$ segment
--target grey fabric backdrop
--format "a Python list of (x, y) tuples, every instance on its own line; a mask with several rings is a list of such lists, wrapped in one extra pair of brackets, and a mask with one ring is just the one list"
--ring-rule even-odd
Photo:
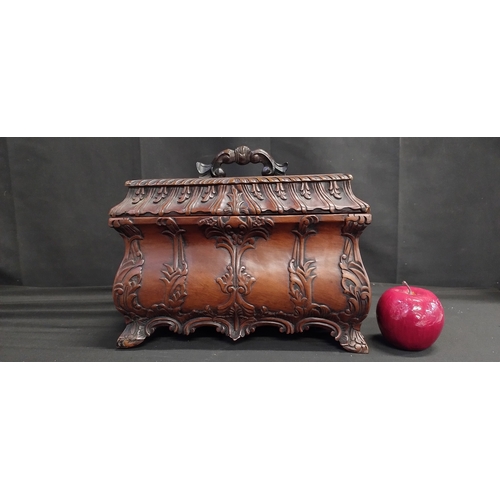
[[(328, 173), (352, 173), (354, 193), (372, 206), (373, 222), (361, 237), (362, 255), (371, 281), (390, 283), (406, 280), (414, 285), (498, 287), (500, 278), (500, 138), (490, 138), (8, 138), (0, 140), (0, 284), (16, 284), (30, 286), (80, 286), (111, 285), (123, 253), (123, 243), (119, 235), (107, 226), (107, 211), (125, 197), (124, 182), (129, 179), (196, 176), (195, 161), (209, 162), (220, 150), (245, 144), (252, 148), (266, 149), (278, 162), (289, 161), (289, 174)], [(227, 167), (236, 175), (253, 175), (261, 171), (257, 165)]]

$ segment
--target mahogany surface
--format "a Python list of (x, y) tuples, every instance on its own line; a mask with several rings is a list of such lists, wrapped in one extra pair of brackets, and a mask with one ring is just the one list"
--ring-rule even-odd
[[(198, 164), (199, 173), (214, 176), (209, 178), (138, 180), (127, 181), (128, 191), (125, 200), (110, 210), (109, 225), (120, 233), (125, 242), (125, 254), (114, 281), (113, 297), (116, 308), (124, 315), (126, 327), (116, 343), (121, 348), (138, 346), (159, 326), (168, 326), (173, 332), (189, 334), (198, 327), (210, 325), (235, 340), (251, 333), (259, 326), (275, 326), (285, 333), (303, 332), (312, 326), (324, 328), (349, 352), (368, 353), (368, 347), (360, 331), (361, 324), (368, 314), (371, 300), (370, 283), (359, 251), (359, 236), (371, 221), (370, 207), (353, 195), (351, 187), (352, 176), (343, 174), (273, 176), (286, 170), (286, 164), (278, 164), (264, 151), (242, 147), (218, 153), (211, 166)], [(264, 163), (263, 175), (254, 177), (226, 177), (221, 164), (232, 163)]]

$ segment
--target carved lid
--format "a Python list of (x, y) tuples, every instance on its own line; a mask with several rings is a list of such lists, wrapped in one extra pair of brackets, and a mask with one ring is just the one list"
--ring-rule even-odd
[(349, 181), (353, 179), (353, 175), (341, 174), (312, 174), (310, 175), (293, 175), (271, 176), (251, 176), (229, 177), (197, 178), (152, 179), (146, 180), (130, 180), (125, 183), (125, 186), (133, 187), (146, 186), (200, 185), (223, 184), (256, 184), (310, 182), (330, 180), (337, 181)]
[(125, 200), (110, 210), (110, 217), (186, 215), (201, 216), (207, 215), (270, 214), (331, 213), (366, 213), (370, 211), (370, 207), (354, 195), (351, 188), (352, 175), (343, 174), (320, 174), (310, 175), (239, 177), (134, 180), (126, 181), (128, 191)]

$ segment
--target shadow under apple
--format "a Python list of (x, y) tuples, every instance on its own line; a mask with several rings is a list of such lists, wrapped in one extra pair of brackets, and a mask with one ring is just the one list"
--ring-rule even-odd
[(381, 333), (375, 334), (369, 334), (365, 336), (369, 345), (372, 349), (376, 349), (384, 352), (385, 353), (406, 358), (421, 358), (428, 357), (432, 354), (435, 349), (433, 345), (426, 349), (419, 351), (414, 351), (404, 350), (396, 347), (387, 341)]

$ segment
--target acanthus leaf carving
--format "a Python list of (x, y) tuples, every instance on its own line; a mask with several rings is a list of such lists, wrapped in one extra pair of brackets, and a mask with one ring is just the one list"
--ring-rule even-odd
[(189, 185), (183, 187), (180, 195), (178, 199), (179, 204), (180, 203), (183, 203), (191, 197), (191, 189)]
[(144, 237), (140, 229), (129, 220), (124, 220), (120, 221), (114, 221), (114, 227), (124, 239), (125, 243), (125, 255), (119, 268), (116, 275), (112, 291), (116, 308), (128, 318), (135, 319), (142, 317), (145, 312), (138, 299), (138, 294), (142, 281), (142, 268), (144, 263), (144, 259), (139, 243)]
[(132, 198), (132, 204), (136, 204), (143, 200), (145, 196), (145, 188), (143, 187), (137, 187), (135, 190), (134, 195)]
[(258, 184), (251, 184), (251, 192), (254, 197), (261, 201), (264, 200), (264, 197), (260, 188)]
[(280, 182), (276, 182), (278, 183), (274, 184), (274, 190), (279, 198), (282, 200), (287, 200), (287, 195), (282, 183)]
[(158, 203), (167, 197), (168, 192), (168, 188), (166, 186), (162, 186), (158, 188), (152, 200), (152, 203), (156, 204)]
[(311, 194), (310, 189), (308, 182), (302, 182), (300, 188), (300, 192), (301, 196), (308, 200), (312, 199), (311, 198)]
[(340, 189), (336, 180), (330, 180), (329, 185), (329, 193), (335, 198), (339, 200), (342, 198), (342, 194)]
[(313, 302), (313, 281), (317, 277), (316, 270), (316, 260), (306, 258), (306, 240), (312, 235), (317, 233), (316, 225), (320, 219), (315, 215), (309, 215), (301, 218), (296, 228), (292, 231), (295, 235), (294, 245), (291, 258), (288, 265), (289, 279), (289, 291), (290, 299), (294, 306), (294, 312), (297, 317), (305, 317), (314, 316), (327, 317), (333, 314), (329, 307), (323, 304)]
[(110, 211), (111, 217), (157, 214), (162, 217), (175, 214), (225, 215), (234, 214), (257, 215), (264, 211), (271, 213), (285, 214), (326, 212), (333, 213), (367, 213), (370, 207), (353, 195), (350, 177), (342, 174), (327, 174), (329, 175), (273, 177), (250, 177), (238, 180), (231, 178), (197, 179), (173, 179), (132, 181), (126, 182), (129, 190), (126, 199)]
[(350, 351), (368, 353), (368, 346), (359, 330), (359, 326), (369, 313), (371, 297), (371, 287), (360, 256), (358, 240), (360, 234), (370, 222), (372, 215), (350, 215), (346, 217), (342, 231), (344, 238), (344, 245), (339, 264), (342, 276), (341, 283), (344, 293), (347, 297), (347, 309), (339, 314), (342, 329), (336, 338), (345, 349)]
[(205, 203), (212, 199), (216, 196), (217, 193), (214, 185), (207, 185), (201, 196), (201, 203)]
[[(138, 345), (158, 324), (166, 324), (174, 331), (188, 333), (198, 326), (212, 325), (235, 340), (248, 334), (260, 325), (274, 325), (288, 333), (304, 331), (313, 326), (327, 327), (344, 348), (354, 352), (367, 352), (368, 348), (359, 330), (360, 324), (368, 313), (371, 297), (370, 285), (359, 254), (358, 237), (371, 219), (369, 214), (350, 213), (348, 203), (352, 198), (348, 179), (332, 177), (315, 185), (317, 178), (287, 184), (287, 180), (277, 182), (273, 179), (266, 183), (256, 182), (201, 184), (155, 184), (146, 180), (128, 193), (128, 208), (133, 198), (133, 210), (126, 217), (146, 215), (146, 221), (134, 219), (139, 227), (129, 219), (111, 219), (110, 223), (125, 239), (126, 251), (113, 287), (114, 300), (118, 310), (125, 315), (127, 324), (123, 347)], [(294, 230), (292, 256), (287, 249), (282, 272), (288, 273), (289, 290), (284, 290), (285, 305), (279, 305), (275, 310), (252, 304), (251, 293), (257, 281), (253, 269), (243, 257), (246, 251), (255, 247), (260, 239), (269, 239), (274, 223), (273, 218), (261, 216), (262, 211), (275, 215), (299, 212), (302, 217)], [(206, 237), (215, 240), (215, 246), (227, 252), (227, 267), (213, 277), (213, 284), (228, 299), (201, 310), (182, 311), (187, 294), (188, 267), (185, 255), (184, 231), (169, 214), (182, 214), (181, 221), (193, 212)], [(346, 305), (343, 311), (334, 310), (329, 306), (314, 301), (314, 285), (320, 286), (323, 295), (325, 284), (316, 260), (307, 254), (307, 244), (323, 227), (320, 221), (345, 222), (340, 230), (343, 240), (339, 249), (338, 269), (333, 271), (335, 276), (339, 274)], [(151, 248), (142, 242), (144, 237), (141, 228), (155, 215), (164, 235), (172, 242), (172, 257), (160, 260), (157, 278), (163, 282), (163, 288), (156, 282), (159, 297), (155, 298), (156, 304), (147, 301), (148, 310), (139, 302), (149, 297), (149, 288), (141, 292), (145, 259), (141, 248)], [(335, 207), (333, 198), (345, 200)], [(356, 210), (363, 211), (367, 205), (359, 205)], [(342, 214), (331, 218), (330, 213)], [(200, 243), (197, 236), (192, 243)], [(149, 265), (145, 276), (150, 276)], [(149, 230), (143, 233), (149, 238)], [(276, 222), (284, 220), (278, 216)]]
[(238, 338), (244, 335), (244, 330), (242, 326), (245, 320), (255, 319), (255, 306), (246, 301), (245, 297), (250, 293), (256, 279), (242, 263), (242, 257), (247, 250), (255, 248), (256, 243), (259, 238), (267, 240), (274, 225), (272, 218), (256, 216), (222, 216), (203, 219), (199, 221), (200, 227), (205, 227), (205, 236), (210, 239), (215, 239), (216, 247), (228, 251), (230, 262), (226, 267), (227, 273), (214, 279), (224, 294), (228, 295), (227, 301), (217, 307), (217, 317), (232, 317), (234, 326), (231, 330), (232, 338)]
[(233, 185), (232, 185), (230, 191), (226, 194), (229, 199), (224, 210), (224, 214), (232, 214), (237, 215), (244, 214), (248, 214), (249, 210), (244, 201), (240, 189)]
[(171, 314), (179, 313), (187, 295), (187, 288), (188, 266), (185, 258), (183, 234), (185, 230), (181, 229), (173, 218), (158, 218), (157, 224), (166, 228), (161, 233), (172, 239), (172, 264), (163, 263), (161, 272), (163, 276), (160, 280), (164, 283), (165, 287), (163, 303), (153, 305), (153, 309), (167, 311)]

